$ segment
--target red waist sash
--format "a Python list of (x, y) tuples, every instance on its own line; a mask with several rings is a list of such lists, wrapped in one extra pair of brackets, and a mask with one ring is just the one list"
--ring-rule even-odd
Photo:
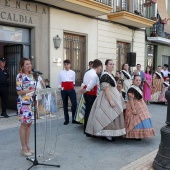
[[(86, 94), (91, 95), (92, 95), (96, 96), (97, 94), (97, 88), (98, 90), (97, 86), (98, 85), (94, 86), (94, 87), (91, 91), (87, 91)], [(86, 87), (88, 86), (84, 86), (84, 89), (88, 88)]]
[(166, 81), (167, 77), (164, 77), (164, 81)]
[(72, 82), (62, 82), (61, 87), (62, 85), (63, 90), (73, 90), (74, 88), (74, 83)]

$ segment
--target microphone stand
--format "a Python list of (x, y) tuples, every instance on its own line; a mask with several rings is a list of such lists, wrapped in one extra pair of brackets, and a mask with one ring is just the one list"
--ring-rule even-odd
[(37, 137), (36, 132), (36, 112), (37, 108), (36, 101), (36, 91), (38, 79), (39, 74), (38, 73), (34, 73), (35, 80), (36, 82), (35, 89), (33, 95), (33, 104), (31, 105), (34, 105), (34, 139), (35, 151), (34, 155), (35, 154), (34, 160), (32, 160), (32, 159), (28, 157), (27, 159), (26, 157), (27, 160), (33, 163), (33, 164), (30, 168), (26, 169), (29, 170), (33, 168), (34, 166), (38, 166), (39, 165), (44, 166), (55, 167), (60, 168), (60, 165), (55, 165), (49, 164), (39, 163), (37, 159), (37, 142), (36, 135)]

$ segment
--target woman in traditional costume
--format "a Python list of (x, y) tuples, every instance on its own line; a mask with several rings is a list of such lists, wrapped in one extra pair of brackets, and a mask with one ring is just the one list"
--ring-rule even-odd
[(132, 78), (129, 72), (129, 65), (127, 64), (123, 64), (121, 74), (121, 79), (123, 79), (123, 87), (126, 93), (127, 93), (127, 92), (129, 88), (132, 84)]
[(117, 85), (113, 75), (112, 76), (112, 72), (114, 69), (114, 64), (113, 60), (106, 60), (105, 64), (106, 66), (106, 72), (104, 72), (100, 80), (100, 83), (102, 91), (100, 93), (97, 97), (95, 101), (91, 110), (86, 129), (86, 133), (96, 136), (100, 136), (105, 137), (110, 141), (112, 140), (112, 137), (117, 136), (122, 136), (126, 134), (124, 124), (124, 118), (123, 111), (125, 108), (124, 102), (122, 97), (117, 89)]
[(146, 104), (143, 99), (143, 94), (139, 86), (140, 86), (141, 82), (141, 78), (139, 75), (135, 75), (137, 76), (134, 76), (133, 85), (129, 88), (128, 93), (128, 100), (126, 106), (125, 118), (126, 132), (126, 138), (132, 138), (137, 139), (153, 137), (155, 134), (154, 128), (153, 128), (150, 115), (147, 107)]
[(165, 94), (168, 89), (169, 85), (169, 83), (170, 82), (166, 81), (163, 83), (163, 87), (161, 93), (159, 97), (159, 102), (165, 102), (166, 104), (167, 101), (165, 97)]
[(153, 77), (153, 82), (152, 80), (153, 86), (151, 98), (151, 101), (154, 102), (158, 102), (159, 100), (160, 95), (162, 90), (164, 80), (163, 77), (163, 72), (162, 74), (161, 69), (162, 69), (160, 65), (159, 67), (158, 65), (157, 70), (154, 74)]
[(146, 70), (144, 74), (145, 80), (144, 78), (143, 89), (143, 98), (146, 103), (146, 104), (150, 104), (149, 101), (151, 100), (151, 96), (152, 82), (152, 76), (149, 65), (147, 68), (146, 66)]

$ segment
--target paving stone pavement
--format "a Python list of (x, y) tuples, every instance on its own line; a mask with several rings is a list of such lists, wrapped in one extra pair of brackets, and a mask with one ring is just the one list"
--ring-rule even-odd
[(129, 164), (120, 169), (121, 170), (154, 170), (152, 167), (153, 162), (156, 155), (158, 151), (159, 150), (154, 150), (156, 151), (151, 152), (148, 154), (144, 156)]
[[(11, 118), (2, 118), (4, 117), (0, 116), (0, 130), (11, 128), (18, 127), (19, 125), (19, 123), (16, 111), (11, 110), (7, 110), (7, 112), (10, 117)], [(57, 114), (59, 119), (62, 118), (63, 118), (63, 113), (62, 109), (59, 109), (59, 112)], [(38, 122), (44, 122), (44, 121), (43, 119), (39, 119)], [(55, 117), (54, 119), (56, 119)]]
[[(163, 105), (155, 105), (153, 104), (148, 106), (152, 117), (153, 124), (155, 128), (156, 132), (156, 137), (149, 139), (144, 139), (140, 141), (131, 140), (119, 138), (113, 143), (108, 142), (101, 139), (103, 138), (87, 138), (83, 133), (83, 125), (74, 125), (70, 123), (67, 127), (63, 125), (63, 111), (60, 109), (58, 123), (56, 118), (48, 120), (47, 122), (44, 120), (38, 120), (37, 129), (37, 142), (38, 158), (39, 162), (44, 162), (52, 164), (60, 164), (61, 166), (59, 170), (119, 170), (122, 168), (126, 169), (126, 167), (130, 168), (126, 170), (140, 170), (141, 166), (145, 166), (144, 170), (151, 167), (152, 162), (156, 154), (156, 150), (157, 150), (160, 143), (160, 128), (165, 125), (167, 107)], [(27, 170), (32, 164), (20, 155), (19, 125), (18, 120), (16, 116), (15, 116), (8, 119), (0, 118), (0, 170)], [(52, 168), (41, 166), (36, 167), (31, 170), (52, 170), (58, 168)], [(33, 132), (34, 128), (32, 126), (31, 132), (30, 146), (34, 149), (34, 139)], [(47, 127), (47, 134), (45, 139), (44, 133), (45, 131), (45, 127)], [(56, 150), (55, 147), (55, 142), (57, 139)], [(55, 153), (53, 154), (51, 153), (55, 148)], [(58, 136), (55, 135), (58, 130)], [(134, 166), (132, 169), (130, 166)], [(146, 161), (149, 157), (150, 159)]]

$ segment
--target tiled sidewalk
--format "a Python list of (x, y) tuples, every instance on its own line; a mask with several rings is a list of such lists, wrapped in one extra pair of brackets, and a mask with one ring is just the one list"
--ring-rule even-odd
[[(18, 115), (17, 117), (16, 111), (12, 110), (7, 110), (7, 114), (11, 117), (7, 119), (0, 116), (0, 130), (2, 130), (6, 129), (20, 126), (20, 124), (18, 120)], [(62, 102), (61, 95), (59, 91), (57, 92), (58, 100), (58, 104), (59, 112), (55, 114), (59, 117), (58, 118), (63, 118), (64, 116), (62, 105), (63, 105)], [(80, 93), (80, 87), (75, 87), (77, 98), (78, 101), (79, 99), (81, 94)], [(41, 119), (39, 119), (38, 118), (37, 123), (39, 122), (43, 122), (45, 120)], [(71, 104), (70, 100), (69, 99), (68, 104), (70, 108)], [(71, 107), (69, 110), (70, 113), (71, 109)], [(0, 114), (1, 112), (1, 107), (0, 109)], [(56, 119), (57, 118), (52, 118), (52, 119)], [(71, 116), (71, 113), (70, 114)]]
[(157, 150), (156, 150), (152, 152), (131, 163), (120, 169), (121, 170), (154, 170), (152, 167), (153, 162), (156, 155), (157, 154)]
[[(18, 120), (18, 116), (17, 116), (15, 111), (11, 110), (7, 110), (7, 114), (11, 117), (7, 118), (4, 118), (0, 116), (0, 130), (2, 130), (6, 129), (20, 126), (20, 124)], [(59, 110), (58, 114), (57, 112), (58, 118), (63, 118), (63, 109), (59, 109)], [(45, 121), (44, 119), (39, 119), (38, 118), (37, 123)], [(57, 119), (56, 116), (55, 118), (51, 118), (53, 119)]]

